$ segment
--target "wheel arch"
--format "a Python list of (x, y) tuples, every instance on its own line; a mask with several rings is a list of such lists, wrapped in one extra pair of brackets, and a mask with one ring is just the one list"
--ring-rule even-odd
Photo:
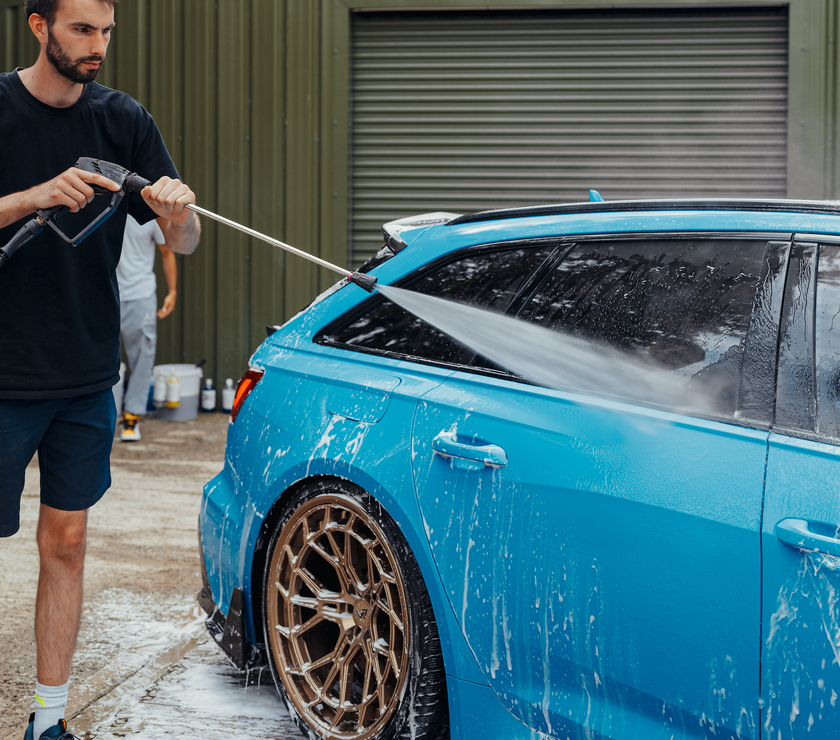
[(280, 520), (286, 504), (298, 491), (315, 480), (338, 479), (337, 476), (322, 474), (298, 479), (279, 493), (266, 514), (260, 527), (253, 550), (250, 579), (250, 599), (252, 611), (255, 642), (262, 644), (263, 624), (264, 616), (263, 579), (271, 536)]
[[(259, 621), (255, 618), (254, 630), (263, 635), (267, 624), (285, 624), (288, 630), (298, 617), (290, 616), (284, 608), (278, 608), (271, 596), (273, 588), (264, 586), (265, 571), (285, 582), (289, 589), (284, 598), (288, 600), (293, 584), (284, 580), (288, 575), (288, 560), (286, 566), (278, 571), (277, 558), (295, 560), (296, 556), (288, 553), (286, 537), (299, 538), (301, 521), (312, 514), (323, 517), (323, 509), (336, 508), (340, 511), (355, 510), (346, 521), (354, 528), (357, 515), (362, 529), (354, 535), (366, 550), (371, 541), (376, 547), (372, 558), (390, 561), (395, 573), (390, 582), (397, 585), (400, 594), (382, 597), (388, 604), (402, 604), (391, 609), (383, 607), (385, 614), (400, 615), (389, 617), (397, 623), (396, 634), (412, 639), (396, 649), (397, 661), (386, 659), (389, 665), (400, 665), (396, 685), (388, 699), (388, 714), (380, 714), (380, 721), (390, 724), (394, 719), (401, 730), (392, 737), (404, 737), (405, 728), (410, 728), (412, 735), (419, 730), (422, 737), (448, 737), (449, 717), (448, 680), (435, 607), (426, 585), (427, 575), (420, 570), (419, 563), (406, 531), (416, 529), (416, 523), (408, 522), (399, 523), (400, 519), (411, 515), (404, 513), (396, 517), (381, 498), (390, 498), (390, 491), (385, 491), (384, 496), (377, 496), (370, 490), (372, 486), (365, 486), (345, 476), (323, 473), (300, 478), (283, 490), (274, 500), (259, 529), (259, 552), (255, 547), (251, 565), (253, 586), (251, 595), (254, 615), (259, 614)], [(302, 699), (298, 688), (282, 667), (290, 659), (292, 667), (309, 665), (311, 645), (307, 642), (303, 658), (286, 655), (285, 640), (275, 637), (272, 629), (264, 647), (268, 664), (278, 689), (295, 721), (312, 738), (311, 730), (323, 719), (321, 710), (310, 710), (312, 696), (305, 691)], [(360, 575), (342, 576), (345, 585), (325, 585), (327, 596), (317, 598), (339, 598), (346, 604), (363, 604), (372, 615), (380, 597), (371, 598), (371, 594), (380, 592), (359, 591), (354, 583), (371, 583), (384, 579), (382, 568), (374, 568), (368, 563), (368, 568), (380, 573), (379, 580), (371, 574), (364, 580), (363, 571), (349, 571)], [(368, 640), (375, 640), (378, 620), (371, 616), (369, 624), (356, 620), (356, 626), (342, 629), (371, 630)], [(383, 629), (379, 622), (380, 635), (398, 640), (403, 638), (394, 637), (394, 624)], [(354, 695), (350, 688), (342, 686), (337, 699)], [(331, 645), (333, 640), (349, 640), (328, 635), (315, 640), (325, 640)], [(360, 711), (358, 720), (370, 723), (370, 715)], [(365, 675), (379, 675), (377, 669), (367, 665)], [(361, 701), (360, 697), (346, 699), (346, 704)], [(393, 509), (402, 510), (398, 500), (393, 500)], [(324, 712), (328, 711), (336, 697), (332, 696)], [(300, 546), (300, 540), (294, 539), (293, 551)], [(315, 525), (318, 532), (323, 524), (323, 518)], [(283, 632), (289, 640), (297, 626), (290, 632)], [(360, 607), (358, 613), (364, 621), (365, 612)], [(323, 688), (325, 693), (333, 693), (339, 690)], [(355, 691), (363, 691), (354, 679)], [(321, 628), (317, 627), (306, 634), (310, 636)], [(393, 679), (380, 684), (386, 688)], [(316, 562), (314, 573), (321, 573)], [(294, 523), (286, 530), (286, 523), (290, 521)], [(377, 738), (381, 729), (373, 729)], [(328, 513), (327, 520), (336, 521)], [(344, 596), (333, 593), (339, 589)], [(327, 714), (327, 722), (334, 719)], [(362, 589), (374, 588), (369, 584)], [(380, 640), (369, 643), (379, 645)], [(277, 646), (276, 639), (283, 645)], [(316, 664), (323, 661), (323, 655)], [(333, 684), (332, 679), (325, 686)], [(302, 675), (293, 671), (292, 675)], [(313, 721), (310, 714), (316, 715)], [(390, 732), (383, 736), (391, 737)]]
[[(303, 488), (315, 482), (331, 480), (353, 484), (363, 490), (371, 500), (393, 519), (403, 534), (413, 557), (417, 563), (427, 588), (431, 595), (433, 590), (429, 585), (437, 585), (437, 572), (433, 564), (429, 562), (422, 552), (418, 558), (418, 549), (412, 541), (413, 538), (404, 523), (409, 518), (395, 498), (374, 481), (363, 475), (350, 475), (351, 471), (331, 472), (324, 471), (298, 478), (289, 484), (279, 481), (275, 483), (273, 496), (269, 494), (268, 499), (274, 498), (260, 526), (255, 542), (250, 569), (250, 602), (254, 624), (254, 639), (261, 645), (264, 614), (263, 581), (270, 540), (274, 531), (280, 520), (287, 502)], [(432, 605), (437, 617), (438, 604), (432, 596)], [(433, 570), (434, 584), (430, 584), (430, 565)]]
[(268, 487), (261, 498), (266, 503), (260, 509), (266, 511), (256, 536), (250, 565), (243, 564), (251, 580), (246, 595), (253, 619), (254, 644), (263, 645), (263, 622), (264, 618), (263, 579), (271, 536), (280, 519), (286, 503), (303, 487), (315, 481), (327, 479), (352, 483), (365, 491), (394, 521), (400, 529), (417, 564), (429, 595), (438, 629), (446, 672), (453, 676), (481, 685), (489, 685), (458, 623), (428, 544), (412, 480), (407, 483), (412, 487), (408, 491), (397, 482), (393, 490), (378, 479), (350, 465), (344, 464), (338, 466), (335, 459), (308, 462), (288, 470)]

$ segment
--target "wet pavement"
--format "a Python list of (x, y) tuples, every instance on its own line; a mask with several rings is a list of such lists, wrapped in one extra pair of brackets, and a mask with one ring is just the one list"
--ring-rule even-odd
[[(268, 669), (240, 672), (231, 666), (204, 627), (204, 614), (192, 599), (181, 597), (160, 598), (151, 609), (149, 594), (138, 594), (122, 589), (108, 589), (87, 605), (87, 640), (78, 648), (77, 661), (96, 662), (103, 667), (72, 688), (67, 714), (69, 729), (81, 740), (115, 740), (119, 738), (168, 739), (173, 737), (236, 740), (299, 740), (303, 738), (279, 698)], [(22, 728), (11, 733), (5, 740), (21, 740)]]
[(202, 634), (184, 656), (169, 665), (149, 665), (86, 709), (71, 723), (70, 728), (81, 740), (112, 740), (137, 737), (146, 740), (162, 740), (174, 737), (235, 740), (300, 740), (302, 736), (280, 701), (268, 672), (239, 673), (229, 665), (211, 639)]
[[(142, 421), (143, 441), (127, 445), (116, 442), (112, 456), (113, 488), (91, 511), (85, 577), (85, 607), (71, 681), (68, 717), (70, 730), (81, 738), (223, 738), (298, 740), (302, 737), (286, 713), (268, 675), (240, 675), (230, 667), (208, 635), (195, 597), (201, 585), (196, 529), (202, 486), (222, 467), (228, 418), (213, 413), (191, 421), (172, 423), (149, 420)], [(34, 537), (38, 514), (39, 484), (37, 461), (28, 470), (21, 511), (21, 532), (0, 542), (0, 610), (4, 615), (0, 633), (4, 653), (0, 665), (0, 740), (22, 740), (31, 705), (35, 678), (33, 620), (38, 561)]]

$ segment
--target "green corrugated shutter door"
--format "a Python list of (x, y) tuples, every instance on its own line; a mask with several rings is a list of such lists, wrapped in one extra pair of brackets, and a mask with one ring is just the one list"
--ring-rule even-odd
[(359, 13), (353, 18), (352, 108), (352, 259), (357, 265), (381, 245), (380, 226), (390, 219), (437, 210), (464, 212), (524, 204), (587, 200), (589, 188), (599, 189), (606, 199), (701, 196), (785, 197), (786, 193), (787, 12), (784, 8), (521, 12)]

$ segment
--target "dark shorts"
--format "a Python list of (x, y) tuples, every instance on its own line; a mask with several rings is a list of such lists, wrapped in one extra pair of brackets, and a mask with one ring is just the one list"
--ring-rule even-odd
[(0, 399), (0, 537), (8, 537), (18, 532), (20, 521), (20, 501), (25, 479), (25, 469), (37, 450), (40, 470), (41, 502), (55, 509), (66, 511), (86, 510), (99, 500), (111, 484), (110, 457), (116, 421), (116, 410), (112, 390), (107, 389), (72, 398), (28, 400)]

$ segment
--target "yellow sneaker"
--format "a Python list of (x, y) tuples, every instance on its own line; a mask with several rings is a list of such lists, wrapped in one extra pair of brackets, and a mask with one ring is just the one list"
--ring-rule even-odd
[(126, 442), (130, 442), (139, 441), (141, 438), (138, 421), (140, 417), (137, 415), (125, 412), (123, 416), (123, 430), (121, 434), (121, 441)]

